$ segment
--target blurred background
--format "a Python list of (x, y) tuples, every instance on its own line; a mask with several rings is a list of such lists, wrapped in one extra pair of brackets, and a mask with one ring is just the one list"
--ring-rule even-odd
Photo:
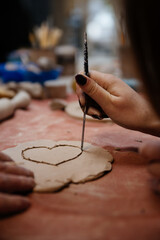
[[(83, 39), (84, 31), (88, 32), (89, 65), (90, 69), (94, 69), (103, 72), (114, 74), (128, 82), (134, 87), (135, 81), (131, 72), (129, 64), (127, 66), (123, 56), (125, 51), (124, 43), (123, 30), (120, 21), (116, 17), (110, 0), (33, 0), (6, 0), (1, 3), (0, 25), (1, 29), (0, 60), (0, 76), (2, 84), (7, 84), (11, 82), (27, 82), (38, 83), (44, 86), (45, 82), (59, 80), (67, 81), (72, 83), (74, 76), (78, 71), (83, 70)], [(74, 90), (74, 83), (72, 87)]]

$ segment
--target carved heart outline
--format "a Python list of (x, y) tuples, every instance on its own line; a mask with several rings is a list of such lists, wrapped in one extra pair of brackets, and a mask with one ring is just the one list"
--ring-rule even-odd
[[(66, 162), (72, 161), (73, 160), (77, 158), (81, 155), (83, 151), (77, 146), (71, 145), (61, 144), (59, 144), (52, 147), (42, 146), (37, 146), (29, 147), (23, 150), (22, 150), (21, 154), (23, 159), (27, 160), (28, 161), (36, 162), (37, 163), (50, 165), (55, 166), (57, 166)], [(51, 163), (43, 161), (39, 162), (38, 160), (25, 157), (25, 152), (32, 149), (36, 149), (45, 148), (49, 150), (51, 150), (55, 148), (57, 148), (58, 147), (72, 147), (77, 148), (81, 150), (79, 154), (72, 158), (65, 160), (62, 161), (56, 164)]]

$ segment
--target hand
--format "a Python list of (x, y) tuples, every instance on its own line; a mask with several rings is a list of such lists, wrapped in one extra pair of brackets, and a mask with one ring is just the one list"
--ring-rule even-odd
[(0, 152), (0, 217), (3, 216), (20, 212), (26, 209), (30, 206), (30, 202), (28, 198), (16, 194), (24, 194), (30, 192), (33, 188), (35, 184), (34, 181), (34, 177), (32, 172), (31, 171), (15, 165), (15, 164), (12, 159), (8, 156)]
[(145, 143), (141, 145), (139, 149), (139, 153), (146, 159), (150, 160), (147, 168), (148, 168), (149, 173), (151, 174), (150, 183), (151, 188), (153, 189), (155, 193), (160, 194), (160, 141), (158, 138), (157, 140), (153, 140)]
[[(76, 79), (77, 85), (76, 83), (77, 90), (76, 90), (82, 109), (85, 104), (84, 92), (97, 102), (106, 114), (116, 123), (123, 127), (134, 130), (137, 130), (155, 135), (160, 135), (160, 123), (159, 119), (155, 113), (147, 100), (136, 92), (121, 80), (114, 76), (109, 74), (105, 74), (95, 71), (90, 71), (90, 77), (84, 76), (86, 75), (80, 74), (76, 75)], [(92, 107), (88, 109), (88, 115), (99, 115), (103, 118), (102, 114), (96, 109)]]

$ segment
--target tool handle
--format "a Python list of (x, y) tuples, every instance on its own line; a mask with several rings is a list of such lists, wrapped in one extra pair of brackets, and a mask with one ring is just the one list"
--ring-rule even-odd
[[(85, 100), (85, 113), (87, 114), (89, 107), (92, 107), (96, 109), (100, 112), (100, 113), (99, 117), (98, 115), (91, 116), (98, 119), (108, 118), (108, 117), (98, 103), (95, 101), (85, 93), (84, 92)], [(84, 74), (89, 77), (88, 60), (88, 51), (87, 38), (87, 34), (85, 31), (84, 36)]]
[(85, 93), (84, 94), (85, 98), (86, 112), (87, 114), (89, 107), (92, 107), (96, 109), (100, 112), (100, 113), (99, 117), (97, 114), (97, 118), (95, 115), (94, 117), (99, 119), (108, 118), (109, 118), (108, 116), (103, 110), (98, 103)]

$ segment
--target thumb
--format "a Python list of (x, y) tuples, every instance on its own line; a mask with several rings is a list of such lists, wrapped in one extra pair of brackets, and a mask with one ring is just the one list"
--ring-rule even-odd
[(75, 77), (77, 83), (81, 89), (101, 106), (105, 112), (106, 106), (108, 109), (111, 104), (111, 97), (110, 93), (109, 93), (96, 82), (92, 79), (91, 78), (86, 76), (82, 74), (77, 74)]

